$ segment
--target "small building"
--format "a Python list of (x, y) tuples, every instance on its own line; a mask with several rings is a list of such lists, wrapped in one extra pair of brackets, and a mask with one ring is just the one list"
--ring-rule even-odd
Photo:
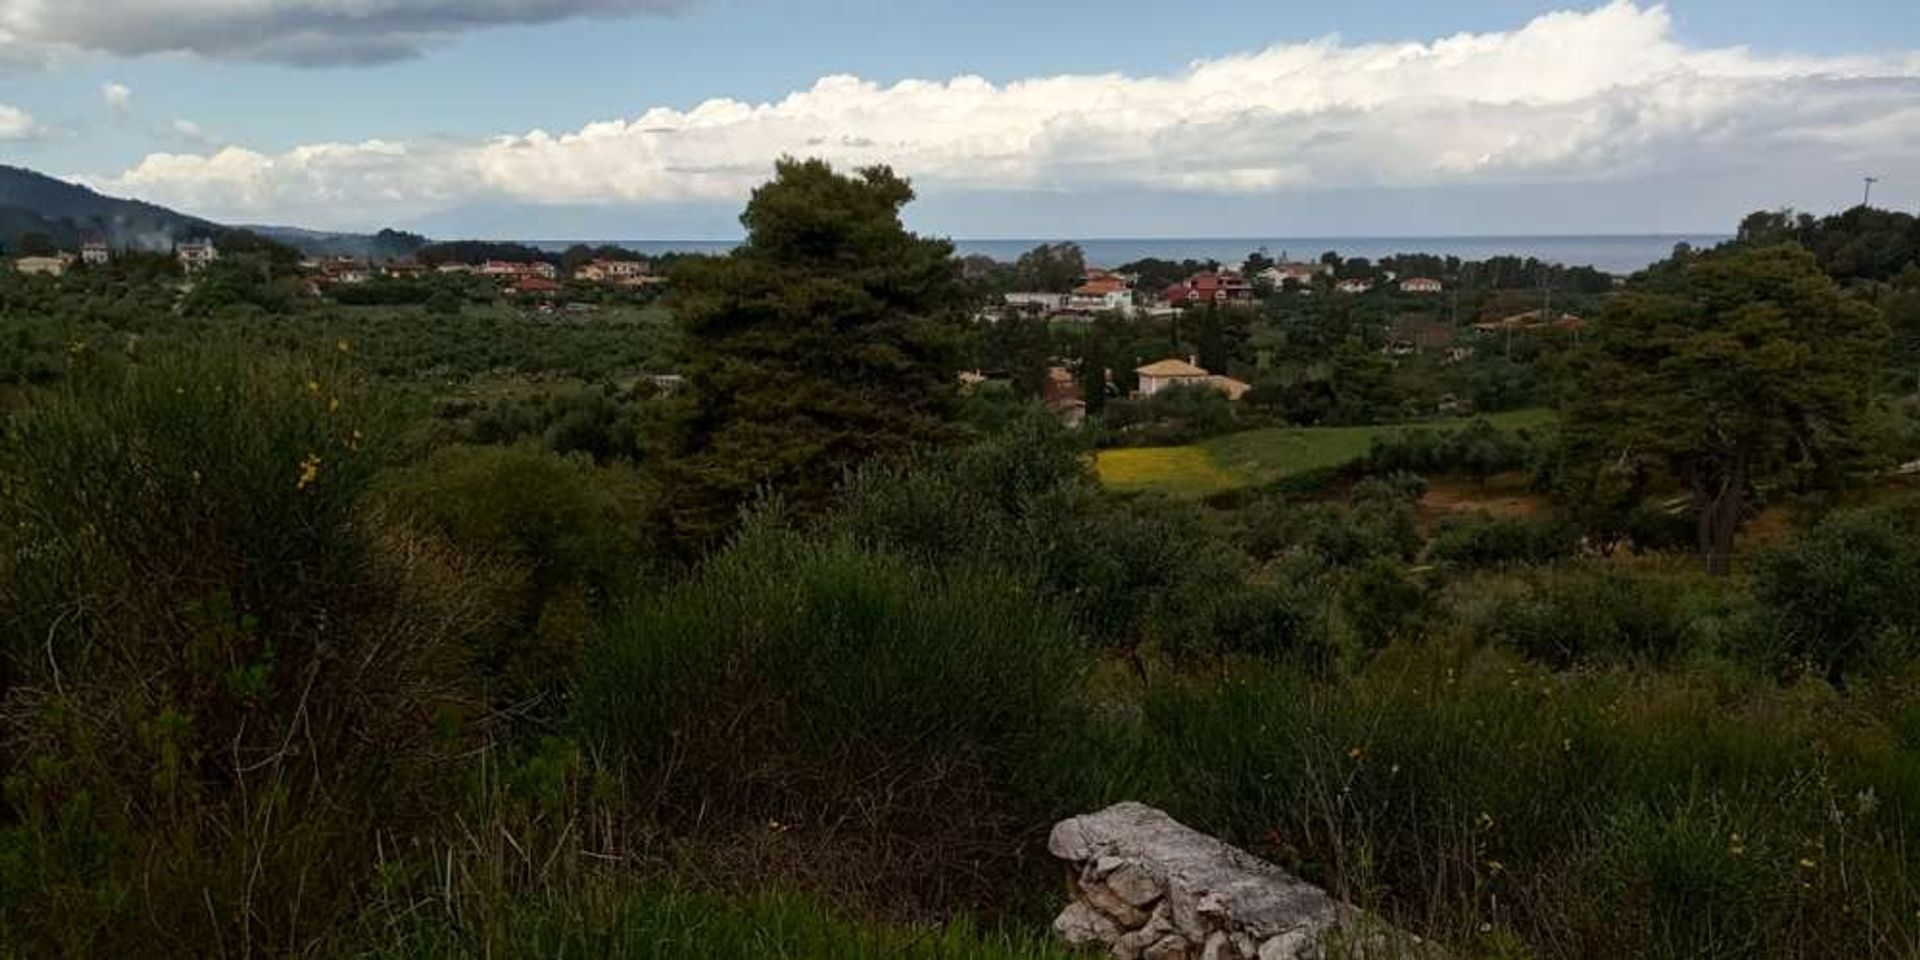
[(1406, 293), (1423, 294), (1434, 294), (1441, 293), (1444, 288), (1441, 281), (1424, 277), (1414, 277), (1401, 280), (1398, 284), (1399, 290)]
[(1274, 264), (1260, 271), (1257, 277), (1269, 283), (1277, 289), (1282, 288), (1289, 282), (1304, 286), (1310, 286), (1316, 277), (1332, 273), (1332, 266), (1325, 264), (1283, 261)]
[(89, 266), (100, 266), (109, 263), (111, 259), (111, 250), (105, 242), (94, 241), (83, 244), (80, 256), (83, 263)]
[(515, 294), (523, 296), (536, 297), (551, 297), (560, 290), (560, 284), (555, 280), (545, 277), (534, 275), (520, 277), (515, 283), (512, 289)]
[(1360, 279), (1345, 279), (1337, 282), (1335, 287), (1338, 292), (1346, 294), (1355, 295), (1367, 293), (1372, 289), (1373, 285), (1370, 280)]
[(14, 259), (14, 268), (19, 274), (27, 275), (62, 276), (69, 266), (70, 260), (67, 256), (27, 256)]
[(1247, 302), (1254, 299), (1254, 288), (1242, 275), (1229, 271), (1198, 273), (1184, 282), (1170, 286), (1165, 292), (1165, 299), (1170, 305), (1179, 306), (1198, 305), (1208, 303), (1232, 303)]
[(176, 247), (176, 257), (186, 274), (200, 273), (219, 259), (218, 249), (211, 240), (182, 243)]
[(473, 274), (477, 269), (471, 264), (453, 262), (440, 264), (435, 268), (436, 272), (443, 274)]
[(574, 270), (574, 278), (581, 281), (630, 284), (647, 278), (650, 272), (648, 265), (644, 261), (596, 259)]
[(1193, 363), (1193, 357), (1186, 361), (1170, 358), (1137, 368), (1135, 372), (1138, 377), (1138, 394), (1142, 397), (1150, 397), (1169, 387), (1200, 385), (1205, 384), (1210, 376), (1209, 372)]
[(1474, 329), (1485, 336), (1509, 332), (1534, 330), (1549, 327), (1565, 332), (1578, 333), (1586, 327), (1586, 319), (1570, 313), (1562, 313), (1552, 318), (1543, 309), (1535, 309), (1493, 320), (1482, 321), (1474, 324)]
[(1105, 271), (1090, 271), (1084, 282), (1069, 294), (1065, 306), (1069, 310), (1092, 312), (1113, 312), (1129, 317), (1135, 312), (1131, 285), (1123, 278)]

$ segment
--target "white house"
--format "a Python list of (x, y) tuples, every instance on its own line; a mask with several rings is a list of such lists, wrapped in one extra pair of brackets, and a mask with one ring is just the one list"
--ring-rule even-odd
[(1138, 392), (1141, 397), (1149, 397), (1169, 387), (1205, 384), (1210, 376), (1209, 372), (1192, 362), (1169, 358), (1136, 368), (1139, 383)]
[(84, 244), (81, 251), (81, 261), (89, 266), (97, 266), (107, 264), (111, 258), (111, 251), (106, 243), (97, 241)]
[(1335, 287), (1339, 292), (1349, 294), (1364, 294), (1372, 289), (1371, 281), (1360, 279), (1346, 279), (1338, 282)]
[(1433, 294), (1442, 292), (1444, 286), (1439, 280), (1423, 277), (1411, 277), (1399, 282), (1398, 287), (1402, 292), (1424, 294)]
[(63, 256), (29, 256), (17, 258), (14, 262), (14, 269), (21, 274), (33, 275), (60, 276), (65, 273), (69, 262), (68, 258)]
[(183, 243), (176, 248), (176, 256), (184, 271), (189, 274), (201, 272), (218, 259), (218, 252), (214, 243), (209, 240)]

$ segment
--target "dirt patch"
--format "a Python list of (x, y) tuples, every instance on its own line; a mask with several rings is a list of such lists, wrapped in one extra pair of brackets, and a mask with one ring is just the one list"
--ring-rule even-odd
[(1517, 472), (1492, 477), (1484, 485), (1467, 478), (1443, 477), (1431, 478), (1420, 504), (1420, 519), (1424, 528), (1446, 517), (1464, 513), (1485, 512), (1496, 516), (1532, 518), (1545, 516), (1552, 507), (1545, 497), (1528, 489), (1527, 474)]

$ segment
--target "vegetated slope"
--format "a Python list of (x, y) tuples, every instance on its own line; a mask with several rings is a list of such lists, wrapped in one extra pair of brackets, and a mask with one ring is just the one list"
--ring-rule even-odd
[(88, 188), (22, 168), (0, 165), (0, 237), (11, 239), (28, 232), (41, 232), (62, 246), (72, 246), (89, 239), (101, 239), (119, 246), (159, 248), (178, 240), (212, 235), (222, 229), (218, 224), (146, 202), (106, 196)]

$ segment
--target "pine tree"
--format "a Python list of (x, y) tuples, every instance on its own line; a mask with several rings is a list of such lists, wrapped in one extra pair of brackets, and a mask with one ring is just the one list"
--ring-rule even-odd
[(683, 547), (706, 546), (733, 527), (741, 507), (764, 490), (801, 514), (819, 509), (850, 465), (945, 440), (955, 391), (959, 280), (950, 242), (919, 237), (903, 228), (899, 210), (914, 197), (910, 185), (883, 166), (841, 176), (822, 160), (780, 161), (774, 180), (755, 191), (741, 219), (749, 234), (745, 244), (726, 257), (689, 260), (672, 274), (673, 306), (688, 332), (686, 372), (691, 388), (673, 428), (661, 474), (666, 521)]

